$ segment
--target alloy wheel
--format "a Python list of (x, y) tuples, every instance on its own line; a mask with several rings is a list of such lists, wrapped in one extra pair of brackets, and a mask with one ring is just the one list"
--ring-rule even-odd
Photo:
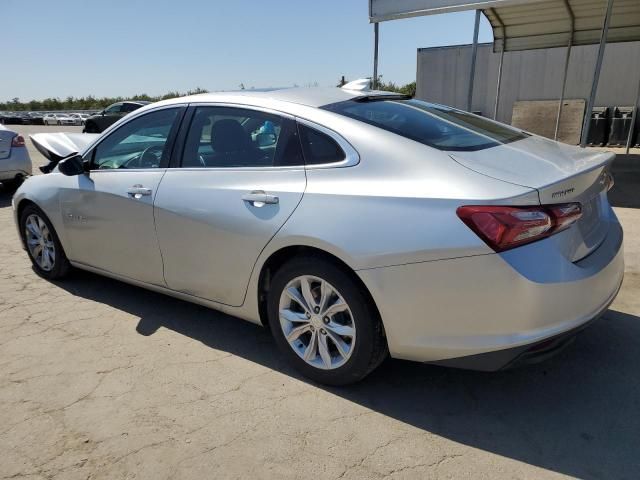
[(330, 370), (338, 368), (346, 363), (352, 355), (356, 340), (356, 327), (350, 308), (336, 288), (321, 278), (314, 276), (304, 275), (292, 279), (282, 291), (279, 304), (279, 314), (280, 324), (286, 340), (299, 357), (313, 367), (325, 370)]
[(50, 271), (54, 268), (56, 257), (56, 253), (55, 246), (51, 232), (42, 218), (35, 214), (30, 214), (25, 221), (25, 238), (27, 246), (32, 257), (38, 266), (45, 271)]

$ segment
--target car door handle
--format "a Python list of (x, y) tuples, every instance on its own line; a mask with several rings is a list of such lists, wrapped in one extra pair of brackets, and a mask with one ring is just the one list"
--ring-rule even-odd
[(138, 199), (142, 197), (143, 196), (147, 196), (151, 195), (152, 191), (151, 189), (143, 187), (142, 185), (138, 184), (136, 184), (127, 190), (128, 195), (134, 198)]
[(256, 190), (242, 196), (242, 200), (251, 204), (256, 207), (261, 207), (267, 204), (279, 204), (279, 199), (277, 196), (268, 194), (261, 190)]

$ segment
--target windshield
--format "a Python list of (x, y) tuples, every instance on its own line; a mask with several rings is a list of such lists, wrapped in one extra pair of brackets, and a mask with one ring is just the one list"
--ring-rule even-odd
[(480, 150), (526, 138), (528, 135), (516, 129), (482, 117), (441, 105), (437, 105), (414, 99), (406, 100), (378, 100), (360, 101), (356, 99), (327, 105), (322, 108), (375, 126), (438, 149), (453, 151)]

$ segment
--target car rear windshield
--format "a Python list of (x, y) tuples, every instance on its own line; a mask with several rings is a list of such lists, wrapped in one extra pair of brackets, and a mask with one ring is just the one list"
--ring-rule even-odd
[(402, 100), (378, 100), (370, 98), (364, 101), (356, 99), (328, 105), (321, 108), (358, 120), (441, 150), (454, 151), (464, 151), (484, 149), (526, 138), (527, 134), (508, 126), (459, 110), (414, 99)]

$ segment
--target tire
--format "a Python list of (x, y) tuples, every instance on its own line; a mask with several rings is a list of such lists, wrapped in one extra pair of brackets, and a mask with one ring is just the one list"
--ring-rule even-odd
[(98, 130), (97, 125), (93, 122), (86, 122), (83, 131), (85, 133), (100, 133)]
[[(38, 275), (49, 280), (61, 279), (68, 275), (71, 267), (54, 228), (49, 220), (42, 210), (34, 205), (27, 205), (21, 213), (19, 223), (21, 235), (34, 269)], [(33, 219), (40, 219), (41, 223), (38, 221), (39, 230), (44, 234), (44, 241), (48, 244), (53, 247), (53, 260), (47, 263), (37, 259), (39, 258), (44, 259), (44, 255), (38, 255), (37, 246), (31, 249), (28, 242), (35, 239), (38, 235), (35, 235), (30, 238), (27, 237), (27, 222)], [(40, 251), (45, 250), (40, 244)], [(52, 257), (47, 257), (50, 261)]]
[[(290, 363), (305, 376), (319, 383), (337, 386), (357, 382), (374, 370), (386, 358), (388, 351), (382, 324), (376, 309), (358, 283), (340, 266), (319, 257), (309, 256), (295, 258), (283, 265), (273, 276), (267, 300), (269, 326), (280, 350)], [(324, 316), (322, 311), (315, 310), (312, 316), (305, 314), (306, 307), (285, 294), (285, 289), (291, 288), (302, 293), (302, 283), (306, 280), (310, 280), (312, 296), (316, 302), (314, 306), (322, 303), (319, 285), (322, 279), (326, 292), (333, 292), (326, 300), (325, 305), (336, 307), (341, 300), (348, 306), (345, 311)], [(295, 338), (291, 343), (286, 337), (287, 333)], [(281, 307), (288, 315), (280, 316)], [(309, 352), (309, 361), (302, 357)], [(343, 336), (337, 332), (352, 332)], [(323, 356), (321, 350), (323, 343), (325, 347)], [(296, 318), (292, 323), (286, 318)], [(349, 350), (347, 355), (340, 353)], [(296, 337), (301, 330), (305, 332)]]
[(58, 121), (57, 124), (59, 127), (61, 125), (61, 121)]

